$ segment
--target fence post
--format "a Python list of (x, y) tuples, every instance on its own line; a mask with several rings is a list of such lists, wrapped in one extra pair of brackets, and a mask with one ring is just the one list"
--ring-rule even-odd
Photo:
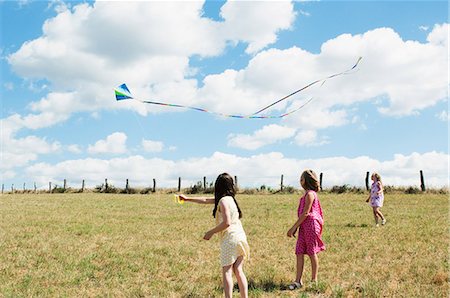
[(238, 189), (238, 178), (239, 177), (235, 176), (234, 177), (235, 187), (237, 191)]
[(153, 178), (153, 187), (152, 192), (155, 192), (156, 190), (156, 179)]
[(4, 184), (2, 184), (1, 194), (2, 193), (3, 195), (4, 191)]
[(83, 179), (82, 181), (81, 192), (84, 192), (85, 184), (85, 180)]
[(420, 175), (421, 185), (421, 189), (424, 193), (426, 191), (424, 179), (423, 172), (424, 171), (420, 170)]
[(34, 193), (38, 192), (37, 191), (36, 182), (34, 182)]
[(108, 185), (107, 178), (105, 178), (105, 191), (106, 193), (108, 189)]
[(12, 184), (11, 187), (11, 192), (14, 193), (14, 184)]
[(26, 184), (24, 181), (23, 186), (23, 190), (25, 193)]
[(129, 179), (126, 179), (126, 185), (125, 189), (127, 194), (129, 193)]
[(284, 176), (282, 173), (281, 178), (280, 187), (281, 185), (280, 189), (281, 187), (281, 191), (283, 191), (283, 186), (284, 188), (283, 181)]
[(369, 188), (369, 172), (366, 172), (365, 183), (366, 189), (368, 192)]
[(323, 177), (323, 173), (321, 172), (319, 176), (319, 180), (320, 190), (322, 190), (322, 185)]
[(203, 180), (203, 186), (205, 192), (207, 187), (206, 184), (206, 178), (204, 175)]
[(181, 177), (179, 177), (178, 180), (178, 192), (182, 191), (181, 190)]
[(63, 187), (64, 192), (66, 189), (67, 184), (67, 180), (65, 179), (64, 178)]
[(52, 185), (50, 181), (49, 184), (49, 193), (52, 193)]

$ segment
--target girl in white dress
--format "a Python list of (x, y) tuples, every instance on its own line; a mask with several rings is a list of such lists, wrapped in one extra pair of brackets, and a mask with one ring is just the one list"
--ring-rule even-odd
[(249, 257), (249, 248), (244, 230), (240, 220), (242, 213), (235, 198), (236, 190), (233, 178), (227, 173), (220, 174), (215, 182), (214, 198), (204, 197), (187, 197), (183, 195), (179, 195), (181, 200), (203, 204), (214, 204), (213, 215), (216, 220), (216, 226), (205, 234), (203, 238), (208, 241), (215, 233), (219, 233), (221, 238), (221, 253), (220, 257), (222, 269), (225, 297), (232, 297), (233, 285), (232, 273), (234, 272), (237, 280), (241, 297), (248, 297), (248, 283), (243, 270), (244, 259)]
[(386, 220), (380, 209), (383, 206), (384, 198), (383, 186), (380, 175), (378, 173), (374, 173), (370, 176), (373, 182), (371, 188), (370, 193), (366, 201), (367, 202), (371, 201), (370, 202), (371, 207), (373, 208), (373, 212), (375, 221), (376, 228), (377, 227), (379, 226), (378, 222), (378, 218), (382, 219), (381, 220), (381, 224), (384, 225), (386, 224)]

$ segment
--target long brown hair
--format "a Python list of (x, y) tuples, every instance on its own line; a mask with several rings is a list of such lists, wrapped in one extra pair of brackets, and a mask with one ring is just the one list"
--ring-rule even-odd
[(231, 196), (233, 199), (237, 207), (239, 213), (239, 217), (240, 219), (242, 217), (242, 213), (238, 204), (235, 198), (236, 190), (236, 189), (233, 178), (227, 173), (221, 173), (217, 178), (215, 182), (214, 192), (215, 204), (213, 211), (213, 217), (215, 217), (219, 202), (221, 198), (227, 196)]
[(304, 182), (306, 191), (307, 190), (313, 190), (317, 192), (320, 190), (320, 183), (318, 178), (316, 174), (313, 170), (309, 169), (307, 169), (302, 173), (301, 178), (303, 178), (305, 182)]

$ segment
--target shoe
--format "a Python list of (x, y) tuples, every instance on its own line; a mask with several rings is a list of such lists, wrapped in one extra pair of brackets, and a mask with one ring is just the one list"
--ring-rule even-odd
[(293, 290), (301, 288), (303, 285), (300, 283), (294, 281), (293, 283), (292, 283), (288, 286), (289, 290)]
[(379, 226), (378, 222), (375, 226), (375, 227), (379, 227)]
[(383, 219), (381, 222), (382, 225), (385, 225), (386, 223), (386, 219)]

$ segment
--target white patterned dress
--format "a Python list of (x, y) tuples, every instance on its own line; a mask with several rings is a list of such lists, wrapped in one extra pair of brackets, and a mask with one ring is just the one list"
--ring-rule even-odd
[(370, 205), (373, 207), (383, 207), (384, 195), (382, 191), (379, 195), (378, 193), (381, 189), (379, 181), (372, 183), (371, 187), (370, 198)]
[[(226, 229), (220, 233), (221, 243), (220, 242), (221, 251), (220, 258), (222, 267), (227, 266), (234, 264), (238, 257), (243, 256), (245, 260), (245, 258), (249, 258), (250, 254), (250, 250), (247, 241), (246, 235), (241, 222), (239, 218), (239, 213), (236, 205), (232, 196), (228, 196), (220, 198), (219, 205), (221, 201), (227, 206), (230, 213), (230, 226)], [(222, 215), (220, 211), (220, 204), (216, 212), (216, 223), (219, 224), (223, 221)]]

